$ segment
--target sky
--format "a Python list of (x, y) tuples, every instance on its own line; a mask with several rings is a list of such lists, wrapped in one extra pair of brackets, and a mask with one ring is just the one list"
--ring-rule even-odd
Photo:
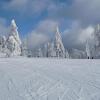
[(10, 34), (9, 33), (9, 27), (12, 19), (15, 19), (18, 29), (20, 36), (22, 39), (23, 40), (27, 37), (29, 38), (29, 42), (31, 47), (34, 47), (41, 44), (54, 39), (54, 36), (56, 31), (56, 27), (58, 26), (63, 40), (64, 46), (67, 48), (82, 48), (85, 43), (87, 39), (91, 37), (91, 33), (93, 33), (95, 25), (99, 23), (100, 23), (100, 0), (0, 0), (0, 35)]

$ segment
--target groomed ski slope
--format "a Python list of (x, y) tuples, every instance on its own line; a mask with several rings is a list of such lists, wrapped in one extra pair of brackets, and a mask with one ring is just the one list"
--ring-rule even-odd
[(100, 60), (76, 60), (68, 59), (70, 60), (64, 59), (56, 59), (28, 58), (0, 58), (0, 100), (100, 100)]

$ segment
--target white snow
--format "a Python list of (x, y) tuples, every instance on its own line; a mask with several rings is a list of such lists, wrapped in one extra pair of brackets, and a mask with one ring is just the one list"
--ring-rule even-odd
[(39, 58), (0, 58), (0, 100), (100, 100), (100, 60), (83, 60), (61, 59), (53, 59)]

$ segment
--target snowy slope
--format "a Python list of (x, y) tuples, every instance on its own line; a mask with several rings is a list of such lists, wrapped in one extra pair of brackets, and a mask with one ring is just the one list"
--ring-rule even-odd
[(100, 100), (100, 60), (85, 60), (57, 59), (49, 59), (35, 58), (30, 59), (26, 58), (1, 58), (0, 61), (0, 100)]

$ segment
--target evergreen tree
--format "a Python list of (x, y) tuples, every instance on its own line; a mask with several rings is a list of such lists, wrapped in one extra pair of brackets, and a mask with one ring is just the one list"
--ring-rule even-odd
[(65, 53), (65, 58), (69, 58), (69, 54), (66, 48)]
[(0, 52), (5, 53), (6, 49), (6, 37), (4, 36), (0, 36)]
[(92, 58), (91, 57), (91, 53), (88, 40), (86, 42), (86, 54), (88, 59)]
[(55, 45), (56, 57), (65, 57), (65, 50), (64, 46), (62, 42), (62, 38), (59, 31), (59, 28), (57, 26), (56, 30), (55, 41)]
[(23, 42), (21, 46), (21, 56), (28, 56), (28, 49), (27, 42), (27, 38), (24, 38)]
[(98, 47), (100, 46), (100, 25), (99, 24), (95, 27), (94, 36), (95, 46)]
[(47, 50), (48, 52), (47, 48), (47, 44), (44, 44), (43, 49), (43, 57), (47, 57), (48, 55), (48, 53)]
[(40, 47), (38, 50), (37, 58), (38, 57), (43, 57), (42, 51)]
[(17, 30), (18, 30), (18, 27), (16, 25), (15, 20), (12, 20), (11, 23), (11, 30), (6, 42), (9, 53), (8, 52), (9, 56), (17, 56), (21, 55), (21, 41), (19, 37), (19, 34)]
[(51, 45), (48, 41), (47, 48), (47, 57), (52, 57), (52, 50)]

